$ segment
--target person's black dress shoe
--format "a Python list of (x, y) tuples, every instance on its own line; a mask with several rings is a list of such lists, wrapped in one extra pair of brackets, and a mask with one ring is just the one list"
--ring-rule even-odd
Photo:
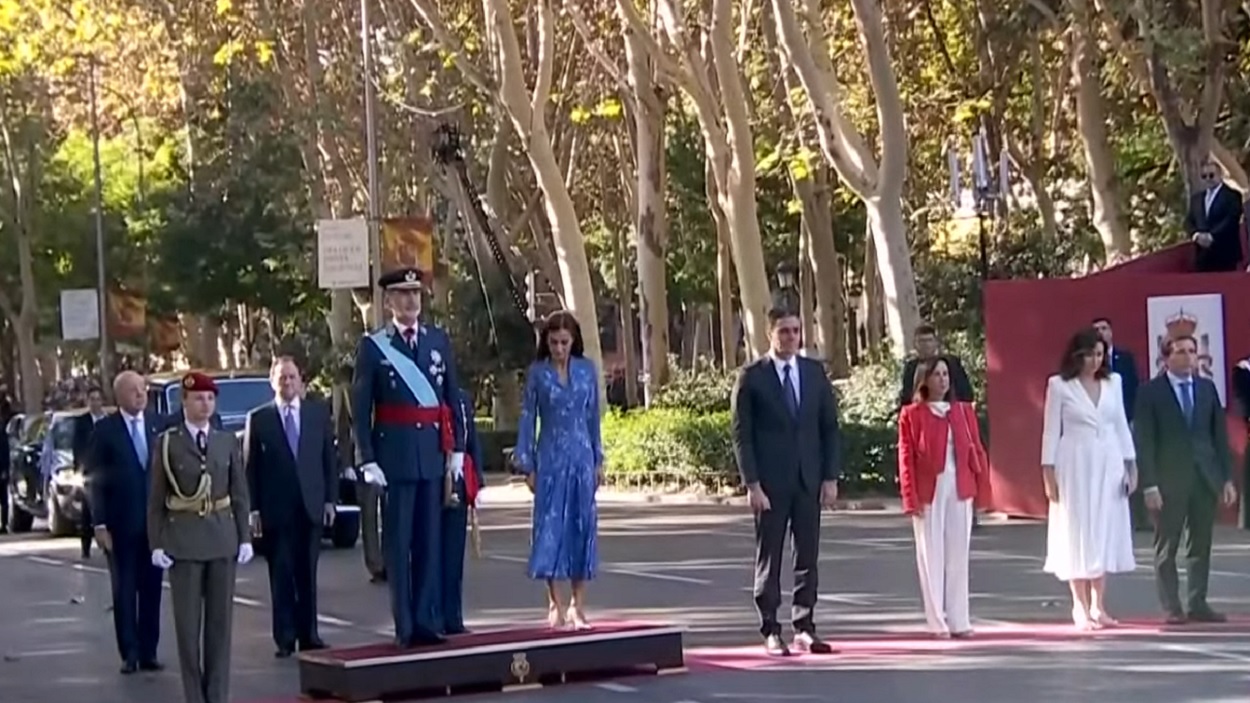
[(131, 661), (127, 661), (120, 667), (120, 673), (124, 675), (130, 675), (136, 673), (138, 670), (137, 662)]
[(1189, 621), (1199, 623), (1222, 623), (1227, 622), (1227, 616), (1208, 607), (1191, 610), (1188, 615)]
[(375, 573), (371, 574), (370, 579), (370, 583), (376, 584), (385, 583), (387, 582), (387, 575), (385, 571)]
[(781, 638), (779, 634), (766, 635), (764, 645), (765, 651), (769, 656), (784, 657), (790, 656), (790, 650)]
[(299, 642), (299, 651), (303, 652), (306, 651), (313, 651), (326, 649), (329, 646), (320, 638)]
[(139, 663), (138, 667), (141, 671), (148, 672), (158, 672), (164, 670), (164, 665), (155, 659), (144, 661)]
[(278, 648), (274, 653), (275, 658), (284, 659), (291, 657), (294, 652), (294, 646), (278, 646)]
[(1167, 613), (1165, 620), (1166, 625), (1183, 625), (1187, 623), (1188, 619), (1184, 612), (1178, 611), (1172, 611)]
[(448, 636), (455, 636), (469, 634), (470, 630), (461, 625), (461, 626), (446, 627), (443, 633)]
[(796, 634), (792, 643), (792, 648), (799, 653), (818, 654), (830, 654), (834, 651), (832, 647), (821, 639), (815, 633), (807, 632), (801, 632)]

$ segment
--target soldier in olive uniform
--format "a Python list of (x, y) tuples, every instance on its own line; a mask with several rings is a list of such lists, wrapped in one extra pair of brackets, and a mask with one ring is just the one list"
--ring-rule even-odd
[(210, 419), (215, 409), (217, 390), (212, 378), (193, 372), (183, 379), (184, 422), (161, 433), (154, 451), (148, 507), (148, 526), (153, 564), (169, 571), (175, 630), (186, 703), (228, 703), (232, 616), (236, 563), (245, 564), (253, 557), (248, 521), (249, 511), (246, 478), (239, 445), (234, 434), (211, 427)]

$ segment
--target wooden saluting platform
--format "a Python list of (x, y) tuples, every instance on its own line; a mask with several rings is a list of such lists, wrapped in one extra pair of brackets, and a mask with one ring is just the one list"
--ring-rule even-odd
[(571, 677), (645, 671), (663, 674), (684, 672), (683, 631), (677, 627), (631, 623), (609, 623), (578, 631), (538, 628), (485, 631), (453, 637), (441, 645), (402, 649), (392, 643), (315, 651), (299, 654), (300, 693), (306, 698), (358, 702), (450, 695), (459, 692), (537, 687), (547, 683), (560, 683)]

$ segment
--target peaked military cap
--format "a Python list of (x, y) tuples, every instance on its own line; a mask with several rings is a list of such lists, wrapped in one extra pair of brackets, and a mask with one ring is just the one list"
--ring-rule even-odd
[(378, 280), (379, 287), (388, 290), (422, 289), (422, 272), (414, 267), (405, 267), (390, 271), (382, 275)]

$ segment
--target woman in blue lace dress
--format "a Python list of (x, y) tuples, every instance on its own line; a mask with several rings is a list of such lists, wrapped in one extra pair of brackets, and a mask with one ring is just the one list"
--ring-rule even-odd
[[(599, 373), (593, 361), (584, 358), (580, 326), (570, 312), (562, 311), (552, 314), (542, 327), (536, 360), (527, 371), (515, 459), (534, 497), (532, 545), (528, 568), (529, 577), (546, 581), (548, 601), (548, 621), (553, 628), (588, 629), (584, 608), (586, 583), (595, 577), (597, 562), (597, 513), (595, 493), (602, 480), (603, 454), (600, 433)], [(566, 610), (558, 587), (561, 582), (570, 582), (570, 599)]]

